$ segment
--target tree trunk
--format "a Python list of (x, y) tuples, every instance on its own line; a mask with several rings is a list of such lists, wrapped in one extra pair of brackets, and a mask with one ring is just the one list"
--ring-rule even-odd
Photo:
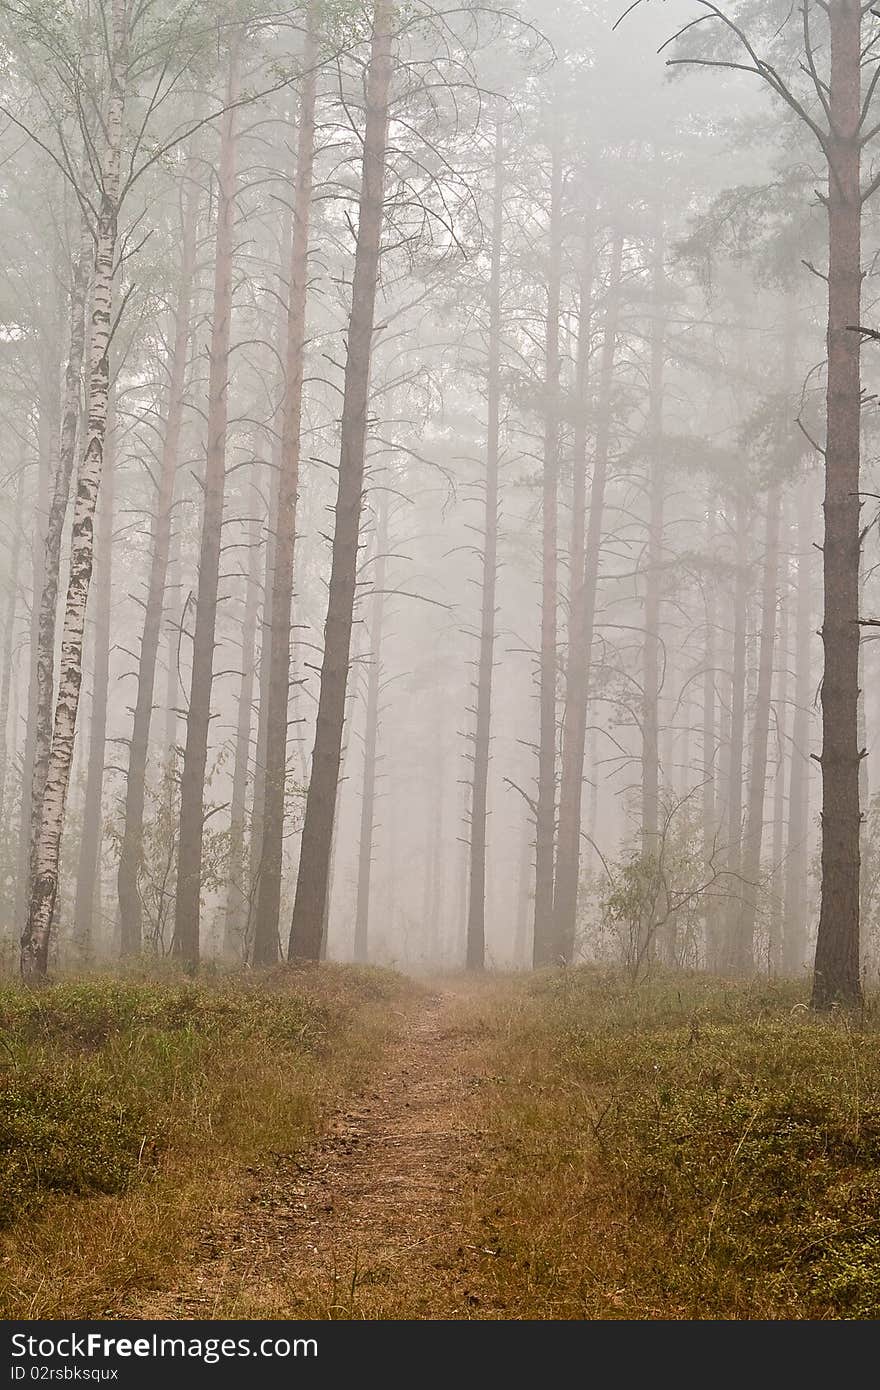
[(258, 966), (274, 963), (279, 957), (279, 926), (289, 718), (291, 621), (297, 500), (298, 496), (308, 269), (308, 252), (314, 157), (317, 41), (313, 26), (314, 9), (312, 5), (304, 60), (305, 70), (300, 105), (288, 297), (285, 385), (282, 409), (282, 444), (272, 581), (270, 642), (267, 698), (265, 779), (262, 796), (261, 859), (254, 932), (253, 960)]
[[(165, 716), (164, 740), (161, 745), (165, 758), (173, 762), (176, 756), (178, 741), (179, 704), (181, 687), (178, 660), (179, 626), (169, 613), (166, 625), (166, 658), (164, 710)], [(166, 575), (166, 593), (172, 597), (179, 592), (181, 536), (172, 524)], [(170, 597), (168, 601), (177, 609), (179, 600)]]
[(46, 530), (36, 637), (35, 696), (34, 726), (30, 792), (31, 824), (30, 861), (27, 895), (29, 902), (33, 894), (37, 841), (52, 740), (56, 634), (62, 541), (69, 504), (71, 482), (75, 463), (81, 406), (82, 373), (86, 338), (86, 303), (93, 250), (90, 237), (87, 244), (85, 237), (74, 265), (69, 302), (69, 352), (66, 366), (59, 449)]
[(58, 400), (58, 384), (53, 351), (49, 364), (43, 357), (39, 397), (37, 497), (32, 535), (31, 599), (29, 625), (29, 648), (25, 732), (21, 784), (21, 810), (17, 861), (15, 920), (19, 935), (24, 933), (30, 901), (31, 855), (35, 838), (32, 790), (38, 711), (38, 669), (40, 606), (39, 599), (43, 589), (45, 569), (46, 539), (52, 482)]
[(542, 507), (542, 577), (539, 679), (539, 732), (536, 825), (536, 872), (534, 918), (534, 963), (537, 968), (557, 959), (553, 925), (553, 909), (557, 800), (557, 756), (558, 488), (559, 484), (560, 304), (562, 264), (562, 161), (559, 129), (552, 134), (549, 245), (547, 294), (544, 401), (544, 441)]
[(745, 494), (741, 488), (735, 500), (735, 563), (736, 571), (734, 605), (733, 655), (731, 680), (730, 719), (727, 772), (727, 835), (726, 862), (729, 902), (725, 925), (724, 956), (725, 969), (735, 971), (737, 967), (737, 935), (742, 902), (741, 878), (742, 862), (744, 747), (745, 735), (745, 720), (747, 623), (749, 592), (749, 574), (747, 562), (748, 510)]
[(779, 541), (781, 509), (781, 487), (775, 482), (769, 490), (766, 507), (765, 549), (757, 687), (752, 738), (748, 801), (742, 860), (742, 910), (731, 957), (731, 964), (736, 973), (746, 976), (755, 972), (755, 936), (761, 868), (767, 771), (767, 756), (770, 722), (778, 598)]
[[(9, 710), (14, 660), (13, 649), (19, 582), (19, 571), (21, 552), (24, 491), (24, 469), (18, 476), (12, 526), (12, 544), (10, 553), (9, 592), (3, 625), (2, 646), (3, 669), (0, 679), (0, 824), (4, 824), (6, 782), (9, 763)], [(11, 740), (14, 748), (14, 732)]]
[(259, 566), (262, 523), (259, 513), (259, 494), (255, 485), (251, 490), (251, 505), (254, 511), (248, 526), (248, 564), (241, 639), (241, 680), (238, 705), (231, 804), (227, 896), (224, 924), (223, 954), (227, 960), (240, 962), (244, 959), (248, 913), (248, 890), (245, 875), (245, 847), (247, 812), (247, 795), (254, 685), (257, 618), (259, 599)]
[[(562, 767), (554, 911), (558, 950), (565, 961), (574, 958), (580, 866), (581, 822), (589, 678), (595, 616), (610, 440), (623, 242), (622, 233), (614, 233), (599, 373), (594, 466), (583, 563), (580, 572), (574, 570), (577, 520), (573, 515), (571, 630), (566, 678), (566, 701), (563, 732)], [(578, 355), (579, 410), (575, 451), (575, 479), (586, 464), (588, 410), (587, 391), (587, 363), (581, 350)], [(581, 325), (582, 345), (587, 348), (588, 332), (584, 320), (585, 290), (582, 285)], [(576, 514), (580, 504), (575, 497), (573, 510)]]
[[(198, 966), (205, 780), (208, 750), (225, 481), (230, 339), (232, 307), (237, 140), (236, 110), (228, 109), (221, 126), (213, 311), (209, 373), (206, 464), (190, 695), (181, 786), (177, 886), (172, 954), (191, 971)], [(241, 34), (233, 35), (230, 49), (226, 104), (229, 108), (239, 99)]]
[(128, 56), (126, 0), (113, 0), (110, 39), (110, 82), (104, 123), (106, 144), (102, 163), (100, 203), (97, 218), (90, 342), (87, 441), (78, 468), (72, 528), (70, 570), (62, 635), (60, 666), (51, 747), (39, 815), (34, 862), (35, 872), (21, 954), (22, 976), (37, 981), (47, 974), (50, 934), (58, 892), (61, 843), (82, 680), (83, 645), (86, 605), (92, 572), (94, 518), (101, 478), (109, 394), (109, 349), (112, 330), (120, 166)]
[(425, 904), (424, 915), (428, 925), (429, 959), (438, 966), (445, 962), (446, 954), (443, 925), (445, 894), (444, 822), (445, 794), (446, 746), (441, 725), (436, 732), (428, 835), (429, 839), (429, 851), (426, 857), (425, 894)]
[[(716, 636), (717, 606), (715, 581), (711, 569), (714, 557), (716, 526), (715, 510), (710, 500), (706, 525), (705, 626), (704, 662), (702, 690), (702, 788), (701, 803), (703, 858), (708, 876), (712, 874), (717, 848), (718, 827), (716, 790), (718, 749), (716, 726)], [(711, 971), (719, 969), (721, 944), (719, 940), (717, 899), (709, 893), (705, 897), (704, 927), (706, 968)]]
[[(660, 828), (660, 758), (659, 754), (661, 666), (660, 636), (665, 480), (662, 433), (663, 423), (665, 355), (664, 278), (664, 247), (662, 225), (654, 240), (652, 276), (652, 301), (647, 438), (650, 462), (648, 535), (645, 572), (642, 728), (642, 790), (641, 831), (642, 855), (659, 864), (661, 851)], [(653, 903), (653, 916), (642, 921), (643, 940), (639, 942), (639, 959), (649, 959), (657, 946), (665, 946), (667, 963), (673, 964), (669, 942), (655, 943), (656, 921), (667, 916), (664, 896), (659, 889)], [(674, 921), (668, 924), (675, 931)]]
[[(788, 724), (790, 659), (790, 578), (788, 557), (792, 548), (789, 543), (785, 548), (784, 572), (780, 590), (780, 604), (775, 725), (778, 750), (774, 774), (772, 860), (772, 891), (769, 922), (769, 945), (768, 965), (771, 976), (779, 975), (781, 960), (783, 905), (785, 821), (785, 779)], [(793, 528), (787, 524), (785, 531), (787, 537), (794, 539)]]
[(822, 888), (812, 998), (814, 1008), (827, 1008), (837, 1001), (851, 1005), (861, 1001), (859, 921), (860, 835), (859, 773), (860, 755), (857, 732), (859, 618), (860, 499), (860, 336), (851, 329), (861, 323), (861, 231), (860, 140), (862, 3), (858, 0), (840, 0), (829, 8), (831, 55), (828, 214), (829, 237), (826, 434), (823, 563), (824, 586), (822, 712)]
[(531, 953), (528, 948), (528, 927), (531, 914), (531, 881), (534, 859), (532, 852), (532, 822), (529, 816), (525, 814), (521, 833), (519, 871), (516, 887), (516, 900), (514, 938), (514, 964), (517, 969), (527, 969), (531, 962)]
[(340, 456), (331, 571), (315, 739), (303, 830), (297, 886), (288, 949), (289, 957), (317, 960), (320, 956), (328, 889), (335, 806), (341, 754), (356, 580), (366, 441), (372, 344), (384, 206), (384, 184), (392, 63), (392, 31), (396, 8), (392, 0), (374, 0), (371, 53), (366, 85), (366, 117), (359, 213), (343, 397)]
[(470, 832), (470, 861), (466, 947), (466, 965), (469, 970), (482, 970), (485, 963), (485, 919), (488, 780), (491, 743), (492, 699), (495, 650), (497, 561), (499, 514), (499, 460), (501, 321), (501, 261), (503, 225), (504, 162), (503, 121), (500, 104), (496, 113), (492, 226), (489, 295), (487, 426), (482, 594)]
[(795, 619), (795, 692), (789, 777), (787, 849), (785, 879), (782, 954), (782, 972), (789, 977), (798, 977), (802, 972), (806, 957), (807, 933), (807, 896), (809, 868), (809, 842), (810, 705), (813, 697), (811, 665), (812, 605), (812, 531), (814, 496), (813, 487), (805, 480), (801, 483), (798, 507), (798, 544), (797, 599)]
[(114, 467), (117, 453), (115, 435), (115, 411), (111, 395), (108, 411), (100, 500), (98, 507), (95, 557), (96, 567), (92, 704), (89, 728), (89, 751), (83, 812), (83, 824), (79, 847), (73, 929), (74, 954), (82, 965), (91, 957), (96, 897), (96, 885), (99, 881), (103, 820), (103, 789), (108, 707), (114, 511)]
[[(260, 627), (260, 650), (258, 662), (258, 681), (257, 722), (250, 841), (248, 855), (248, 921), (246, 931), (246, 946), (249, 953), (252, 945), (253, 923), (262, 865), (262, 831), (265, 803), (269, 672), (271, 655), (272, 599), (275, 547), (278, 524), (282, 454), (284, 389), (274, 412), (268, 486), (269, 501), (264, 558), (263, 599)], [(288, 281), (293, 217), (288, 214), (282, 224), (281, 249), (281, 267), (278, 276), (278, 310), (275, 328), (275, 345), (278, 361), (283, 361), (286, 353), (289, 287)]]
[(371, 651), (367, 677), (367, 694), (364, 739), (364, 767), (360, 825), (354, 951), (354, 961), (365, 964), (368, 959), (368, 936), (374, 829), (381, 664), (382, 631), (384, 614), (387, 537), (387, 495), (381, 494), (377, 522), (374, 590), (370, 628), (370, 643)]
[(182, 254), (178, 285), (165, 432), (162, 450), (145, 612), (137, 674), (137, 684), (125, 792), (124, 821), (117, 880), (120, 921), (120, 945), (123, 958), (136, 958), (142, 950), (142, 907), (138, 881), (142, 865), (145, 788), (158, 654), (168, 583), (173, 507), (185, 397), (196, 259), (196, 225), (199, 198), (193, 161), (187, 161), (182, 226)]

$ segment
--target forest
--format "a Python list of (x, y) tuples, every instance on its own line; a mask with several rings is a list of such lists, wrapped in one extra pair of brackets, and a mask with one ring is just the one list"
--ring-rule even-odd
[(862, 0), (45, 0), (0, 0), (0, 1314), (20, 1318), (518, 1319), (871, 1318), (880, 1315), (880, 1014), (880, 666), (880, 10)]

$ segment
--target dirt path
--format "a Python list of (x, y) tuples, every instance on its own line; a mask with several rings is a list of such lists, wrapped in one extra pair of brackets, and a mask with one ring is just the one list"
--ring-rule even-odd
[(473, 1255), (454, 1225), (464, 1178), (476, 1162), (479, 1138), (464, 1127), (467, 1095), (480, 1080), (460, 991), (442, 990), (405, 1015), (401, 1031), (369, 1087), (334, 1117), (327, 1134), (309, 1155), (280, 1159), (274, 1168), (256, 1172), (241, 1204), (203, 1233), (196, 1259), (175, 1288), (145, 1295), (128, 1315), (154, 1318), (271, 1317), (493, 1317), (468, 1288), (468, 1266)]

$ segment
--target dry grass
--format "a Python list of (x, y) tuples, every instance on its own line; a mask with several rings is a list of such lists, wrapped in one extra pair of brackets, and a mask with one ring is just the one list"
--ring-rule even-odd
[(0, 1244), (0, 1316), (35, 1318), (112, 1316), (141, 1289), (165, 1280), (176, 1263), (186, 1262), (200, 1229), (236, 1200), (246, 1165), (298, 1153), (320, 1132), (329, 1113), (373, 1068), (393, 1024), (392, 1004), (415, 996), (414, 987), (391, 973), (328, 966), (310, 971), (279, 970), (258, 976), (221, 978), (197, 985), (179, 981), (68, 981), (34, 995), (13, 985), (0, 989), (0, 1084), (3, 1106), (0, 1124), (0, 1219), (5, 1227)]
[(810, 1015), (798, 988), (748, 987), (676, 977), (633, 989), (621, 978), (586, 970), (532, 977), (445, 981), (430, 998), (393, 975), (325, 967), (193, 986), (174, 981), (70, 984), (36, 996), (0, 988), (1, 1076), (11, 1101), (0, 1120), (0, 1179), (19, 1193), (0, 1247), (0, 1314), (22, 1317), (153, 1316), (490, 1319), (873, 1318), (880, 1315), (880, 1054), (875, 1006), (859, 1017)]
[(585, 970), (497, 986), (491, 1012), (487, 1083), (476, 1092), (473, 1121), (485, 1131), (484, 1170), (473, 1183), (467, 1202), (471, 1246), (483, 1255), (471, 1278), (486, 1306), (508, 1318), (675, 1319), (876, 1318), (880, 1312), (880, 1056), (875, 1008), (858, 1017), (812, 1017), (796, 987), (747, 988), (697, 980), (666, 980), (633, 990), (622, 980)]

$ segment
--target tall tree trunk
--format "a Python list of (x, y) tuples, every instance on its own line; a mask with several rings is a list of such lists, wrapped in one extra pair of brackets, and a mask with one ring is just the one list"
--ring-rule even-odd
[[(9, 590), (2, 634), (2, 675), (0, 679), (0, 824), (4, 823), (5, 800), (7, 773), (10, 760), (9, 712), (14, 660), (13, 650), (19, 583), (19, 571), (21, 552), (24, 493), (24, 469), (18, 475), (12, 525), (12, 542), (10, 554)], [(14, 748), (14, 733), (12, 737)]]
[[(662, 434), (663, 424), (666, 326), (664, 312), (664, 242), (662, 223), (654, 239), (652, 275), (652, 307), (647, 434), (650, 464), (648, 533), (645, 571), (642, 726), (642, 793), (641, 826), (642, 855), (659, 863), (662, 847), (660, 837), (660, 796), (659, 715), (661, 678), (660, 639), (664, 512), (665, 508), (665, 475)], [(666, 917), (666, 904), (659, 889), (653, 907), (655, 918), (646, 917), (642, 924), (643, 937), (638, 946), (640, 958), (650, 957), (658, 945), (665, 946), (667, 963), (673, 963), (669, 942), (655, 943), (656, 917)]]
[[(190, 970), (198, 966), (205, 781), (208, 751), (225, 482), (230, 340), (232, 308), (237, 142), (236, 110), (227, 109), (221, 128), (212, 326), (209, 373), (206, 466), (190, 694), (182, 775), (173, 955)], [(226, 104), (230, 109), (240, 96), (240, 33), (234, 34), (230, 49)]]
[(259, 495), (255, 485), (251, 490), (251, 505), (254, 511), (248, 526), (248, 563), (241, 638), (241, 680), (238, 705), (231, 803), (227, 895), (224, 925), (223, 953), (226, 959), (240, 962), (244, 959), (248, 913), (248, 893), (245, 875), (245, 851), (248, 777), (255, 669), (256, 630), (259, 599), (259, 568), (262, 522), (259, 513)]
[(752, 737), (748, 800), (742, 862), (742, 910), (731, 960), (735, 973), (749, 976), (755, 972), (755, 936), (761, 868), (767, 771), (767, 756), (771, 710), (778, 599), (779, 542), (781, 509), (781, 486), (775, 482), (769, 489), (766, 508), (765, 550), (758, 664), (758, 676)]
[(499, 456), (501, 324), (501, 256), (503, 231), (504, 133), (500, 102), (496, 112), (492, 225), (489, 291), (487, 426), (482, 594), (470, 832), (470, 861), (466, 947), (466, 966), (472, 970), (482, 970), (485, 962), (485, 918), (488, 778), (490, 759), (493, 680), (495, 649), (497, 561), (499, 514)]
[[(554, 910), (557, 947), (563, 959), (572, 960), (575, 947), (580, 861), (581, 824), (590, 660), (593, 640), (612, 417), (612, 398), (619, 315), (619, 297), (623, 243), (622, 233), (614, 233), (600, 361), (594, 463), (586, 538), (580, 570), (575, 570), (580, 499), (573, 498), (572, 589), (569, 650), (567, 667)], [(583, 467), (585, 484), (588, 415), (587, 388), (588, 317), (585, 321), (587, 286), (582, 285), (581, 319), (577, 374), (579, 402), (575, 455), (575, 482)]]
[(158, 654), (168, 584), (173, 505), (186, 393), (186, 384), (196, 260), (196, 227), (199, 193), (195, 178), (194, 160), (187, 161), (182, 222), (182, 255), (178, 282), (166, 423), (162, 450), (146, 602), (137, 673), (137, 684), (125, 792), (124, 821), (117, 880), (120, 921), (120, 942), (122, 957), (131, 958), (139, 956), (142, 946), (142, 910), (139, 881), (143, 857), (143, 833), (146, 777)]
[[(332, 910), (339, 841), (339, 829), (342, 811), (344, 788), (347, 779), (346, 770), (351, 742), (356, 681), (349, 681), (347, 685), (339, 768), (328, 873), (328, 888), (325, 900), (320, 953), (320, 960), (327, 959), (331, 910)], [(356, 669), (361, 658), (359, 647), (359, 637), (362, 627), (358, 627), (353, 631), (350, 654), (350, 669)]]
[[(170, 760), (174, 761), (178, 744), (178, 733), (180, 690), (180, 674), (178, 668), (178, 647), (180, 636), (178, 624), (169, 613), (166, 625), (166, 659), (164, 708), (165, 716), (164, 738), (161, 746), (164, 754)], [(179, 531), (172, 524), (166, 578), (166, 593), (171, 596), (168, 602), (173, 603), (175, 611), (179, 603), (175, 597), (179, 587), (181, 540)]]
[(305, 55), (305, 72), (300, 103), (289, 282), (284, 396), (282, 410), (282, 449), (272, 577), (270, 644), (268, 671), (265, 780), (262, 794), (261, 859), (254, 931), (253, 957), (255, 965), (273, 964), (279, 957), (279, 925), (289, 717), (291, 621), (297, 500), (298, 495), (308, 272), (308, 251), (314, 156), (317, 40), (313, 25), (314, 9), (312, 5)]
[(736, 971), (738, 956), (737, 936), (742, 903), (741, 874), (742, 870), (743, 797), (746, 686), (747, 678), (747, 621), (749, 602), (749, 575), (747, 563), (748, 507), (744, 489), (740, 488), (735, 499), (735, 578), (734, 620), (727, 778), (727, 832), (726, 867), (729, 877), (729, 904), (726, 916), (724, 949), (725, 969)]
[[(781, 959), (783, 904), (785, 821), (785, 775), (787, 762), (790, 659), (790, 579), (788, 557), (791, 545), (785, 545), (786, 555), (779, 599), (780, 604), (775, 723), (778, 751), (774, 773), (772, 859), (773, 866), (769, 923), (769, 950), (768, 959), (769, 973), (774, 976), (779, 974)], [(786, 523), (785, 536), (794, 538), (793, 528)]]
[(436, 730), (429, 824), (429, 851), (426, 864), (424, 916), (428, 925), (429, 959), (438, 966), (445, 961), (446, 953), (443, 925), (445, 894), (444, 827), (446, 748), (442, 726)]
[(861, 219), (860, 152), (862, 3), (858, 0), (840, 0), (828, 8), (831, 49), (829, 168), (827, 203), (829, 236), (826, 435), (823, 563), (824, 585), (822, 712), (822, 888), (812, 998), (814, 1008), (827, 1008), (836, 1001), (851, 1004), (861, 1001), (859, 919), (860, 839), (858, 699), (860, 510), (860, 336), (851, 329), (861, 323)]
[(562, 262), (562, 159), (560, 134), (557, 125), (551, 137), (551, 173), (544, 396), (544, 446), (542, 500), (542, 579), (539, 678), (539, 729), (536, 825), (536, 875), (534, 921), (534, 965), (538, 967), (551, 963), (557, 956), (553, 927), (553, 906), (557, 804), (558, 532), (560, 352), (560, 305)]
[(810, 704), (813, 696), (811, 667), (812, 599), (812, 534), (814, 489), (805, 479), (800, 486), (797, 529), (798, 538), (797, 597), (795, 620), (795, 689), (789, 776), (788, 827), (785, 880), (782, 953), (782, 969), (785, 976), (796, 977), (801, 974), (806, 958), (809, 842)]
[(520, 842), (519, 874), (517, 879), (514, 942), (514, 963), (517, 968), (527, 968), (531, 962), (531, 953), (528, 948), (528, 927), (531, 914), (531, 881), (534, 862), (532, 851), (532, 822), (530, 816), (524, 816)]
[(19, 935), (24, 933), (30, 899), (31, 857), (34, 841), (34, 810), (32, 794), (39, 692), (38, 674), (40, 598), (44, 584), (46, 541), (52, 482), (54, 476), (55, 420), (58, 403), (58, 380), (44, 361), (41, 376), (39, 403), (37, 495), (32, 534), (31, 600), (29, 622), (29, 650), (25, 729), (20, 798), (21, 804), (15, 898), (15, 923)]
[[(710, 500), (706, 522), (705, 627), (704, 662), (702, 693), (702, 783), (701, 805), (703, 858), (707, 874), (712, 875), (717, 848), (718, 829), (717, 804), (718, 745), (716, 727), (716, 702), (717, 696), (716, 645), (717, 602), (715, 580), (710, 568), (714, 558), (716, 519), (714, 506)], [(705, 894), (704, 941), (706, 968), (711, 971), (717, 970), (720, 963), (720, 949), (717, 900), (712, 894)]]
[(85, 236), (74, 265), (69, 301), (69, 352), (66, 366), (59, 449), (46, 530), (36, 636), (35, 703), (30, 793), (31, 821), (30, 862), (27, 893), (29, 902), (33, 894), (37, 841), (52, 740), (56, 634), (62, 541), (69, 504), (71, 483), (75, 464), (81, 405), (82, 374), (86, 339), (86, 306), (93, 249), (90, 236), (86, 242)]
[(384, 185), (392, 62), (392, 32), (396, 9), (393, 0), (374, 0), (371, 51), (366, 87), (366, 117), (360, 201), (343, 398), (340, 457), (331, 571), (315, 739), (303, 830), (297, 886), (288, 949), (289, 957), (317, 960), (320, 956), (327, 898), (337, 785), (339, 775), (352, 630), (364, 472), (372, 344), (384, 206)]
[[(248, 921), (246, 931), (246, 946), (249, 953), (252, 948), (253, 924), (262, 865), (262, 831), (265, 803), (269, 672), (271, 656), (272, 598), (275, 549), (278, 521), (282, 464), (283, 411), (286, 379), (274, 413), (268, 485), (269, 503), (264, 553), (263, 600), (260, 624), (260, 649), (258, 663), (258, 682), (257, 721), (250, 838), (248, 854)], [(278, 361), (284, 361), (286, 354), (289, 291), (289, 270), (292, 229), (292, 213), (283, 219), (281, 241), (275, 345)]]
[(82, 677), (85, 612), (92, 572), (94, 518), (101, 478), (109, 394), (109, 351), (112, 329), (121, 151), (128, 59), (127, 13), (125, 0), (112, 0), (109, 89), (104, 121), (105, 139), (101, 175), (101, 194), (97, 217), (90, 341), (87, 440), (78, 468), (72, 528), (70, 570), (62, 634), (60, 666), (51, 745), (39, 815), (34, 862), (35, 871), (21, 953), (22, 976), (36, 981), (46, 976), (51, 928), (58, 892), (61, 843)]
[(114, 511), (114, 469), (117, 452), (115, 436), (115, 411), (111, 394), (105, 440), (101, 492), (98, 506), (95, 556), (94, 647), (92, 702), (89, 730), (89, 751), (83, 812), (83, 824), (79, 847), (73, 927), (74, 951), (80, 963), (86, 962), (91, 956), (96, 898), (96, 885), (99, 881), (103, 818), (103, 789), (108, 707)]
[(364, 766), (360, 826), (354, 946), (354, 960), (360, 964), (368, 961), (370, 893), (373, 852), (381, 667), (382, 632), (384, 615), (387, 539), (387, 495), (381, 494), (377, 522), (374, 590), (370, 628), (370, 659), (367, 676), (367, 693), (364, 738)]

